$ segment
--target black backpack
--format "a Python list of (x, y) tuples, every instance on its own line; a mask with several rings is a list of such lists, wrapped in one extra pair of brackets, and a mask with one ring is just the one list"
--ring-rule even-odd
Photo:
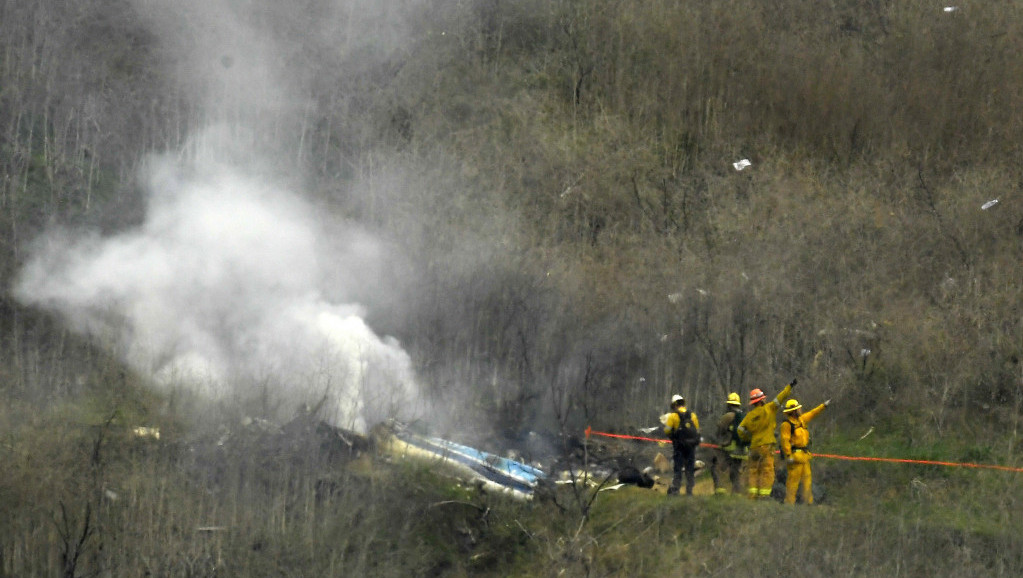
[(692, 412), (688, 410), (684, 411), (676, 411), (680, 418), (680, 424), (673, 434), (672, 439), (688, 447), (696, 447), (701, 442), (701, 437), (699, 432), (692, 421)]
[(738, 427), (742, 420), (745, 416), (745, 412), (737, 408), (733, 410), (734, 415), (733, 420), (728, 427), (728, 432), (730, 433), (732, 442), (737, 448), (741, 448), (749, 444), (740, 439), (738, 433)]

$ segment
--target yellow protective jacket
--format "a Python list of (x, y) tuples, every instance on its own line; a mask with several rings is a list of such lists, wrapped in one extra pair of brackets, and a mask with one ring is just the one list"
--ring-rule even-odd
[[(669, 413), (665, 421), (664, 434), (670, 437), (681, 425), (681, 415), (687, 411), (686, 407), (683, 406)], [(691, 412), (691, 420), (694, 427), (698, 430), (700, 430), (699, 421), (695, 412)]]
[(738, 433), (740, 438), (752, 447), (767, 445), (774, 445), (776, 441), (774, 435), (777, 422), (777, 414), (781, 405), (791, 394), (791, 385), (787, 385), (772, 401), (756, 407), (750, 410), (739, 425)]
[[(788, 458), (792, 457), (798, 462), (808, 462), (811, 456), (807, 449), (810, 441), (810, 436), (806, 425), (824, 410), (826, 406), (822, 404), (811, 410), (803, 413), (799, 416), (788, 415), (780, 427), (781, 450), (783, 457)], [(794, 454), (796, 449), (803, 450)]]

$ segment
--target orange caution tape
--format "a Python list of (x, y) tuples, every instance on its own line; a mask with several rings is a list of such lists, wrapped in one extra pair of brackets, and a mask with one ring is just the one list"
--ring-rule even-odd
[[(1023, 467), (1015, 467), (991, 464), (984, 464), (927, 460), (921, 460), (898, 458), (852, 456), (818, 453), (814, 452), (812, 456), (817, 457), (853, 461), (866, 461), (944, 466), (949, 467), (960, 467), (980, 469), (989, 469), (1023, 473)], [(585, 431), (587, 439), (592, 435), (613, 438), (653, 442), (664, 444), (669, 440), (594, 431), (591, 427), (587, 427)], [(719, 448), (718, 444), (700, 443), (700, 447)]]
[(950, 467), (960, 467), (980, 469), (990, 469), (1022, 473), (1023, 467), (1015, 467), (992, 464), (983, 464), (960, 462), (954, 462), (930, 460), (922, 460), (899, 458), (867, 457), (859, 456), (848, 456), (819, 453), (814, 452), (812, 456), (826, 458), (855, 461), (870, 461), (930, 465), (936, 465)]
[[(652, 442), (663, 444), (670, 443), (670, 440), (628, 435), (620, 434), (613, 434), (604, 432), (594, 431), (591, 427), (587, 427), (585, 431), (586, 436), (588, 439), (591, 435), (622, 439), (628, 439)], [(705, 447), (717, 448), (717, 445), (708, 443), (701, 443), (700, 446)]]

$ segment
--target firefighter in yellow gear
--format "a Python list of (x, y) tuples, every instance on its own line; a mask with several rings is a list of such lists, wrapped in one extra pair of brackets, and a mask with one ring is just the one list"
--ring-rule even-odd
[(726, 472), (731, 485), (731, 491), (738, 494), (742, 491), (742, 475), (745, 463), (748, 457), (748, 449), (738, 436), (737, 429), (746, 413), (742, 409), (741, 399), (738, 393), (733, 392), (728, 395), (725, 404), (725, 412), (719, 419), (717, 423), (716, 434), (717, 449), (712, 452), (710, 468), (716, 494), (726, 494), (729, 490), (725, 481)]
[(809, 451), (810, 436), (806, 425), (822, 412), (830, 403), (830, 399), (811, 410), (803, 413), (801, 404), (795, 399), (789, 399), (784, 407), (785, 418), (780, 427), (781, 451), (786, 463), (787, 470), (785, 504), (795, 504), (798, 489), (801, 485), (803, 501), (807, 504), (813, 504), (811, 465), (812, 455)]
[(753, 407), (739, 424), (738, 433), (740, 439), (750, 445), (749, 460), (749, 476), (748, 487), (749, 497), (755, 499), (765, 499), (770, 497), (775, 477), (775, 468), (774, 455), (777, 443), (774, 433), (777, 425), (777, 414), (783, 401), (788, 399), (798, 380), (794, 379), (769, 403), (764, 392), (758, 388), (750, 392), (750, 403)]
[(677, 394), (672, 396), (671, 405), (671, 411), (664, 421), (664, 433), (672, 441), (673, 449), (673, 479), (667, 491), (668, 496), (679, 494), (682, 484), (683, 470), (685, 475), (686, 495), (692, 495), (695, 484), (695, 453), (701, 439), (699, 428), (699, 421), (695, 413), (687, 409), (685, 400), (683, 396)]

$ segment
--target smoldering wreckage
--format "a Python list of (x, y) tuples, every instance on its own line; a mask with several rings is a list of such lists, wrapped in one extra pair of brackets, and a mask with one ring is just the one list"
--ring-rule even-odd
[[(665, 494), (672, 479), (671, 442), (653, 443), (628, 438), (601, 438), (584, 435), (568, 436), (530, 432), (524, 436), (487, 445), (484, 449), (429, 435), (413, 425), (391, 420), (376, 424), (367, 435), (334, 426), (308, 413), (301, 413), (288, 422), (281, 424), (258, 418), (245, 418), (234, 427), (221, 429), (215, 439), (191, 448), (196, 460), (204, 463), (214, 477), (239, 450), (248, 449), (267, 457), (291, 458), (310, 455), (335, 467), (367, 472), (401, 462), (418, 463), (470, 491), (522, 501), (556, 499), (558, 492), (570, 489), (603, 492), (635, 487)], [(176, 443), (154, 427), (138, 426), (130, 429), (132, 437), (147, 439), (151, 443)], [(703, 459), (696, 459), (697, 494), (711, 494), (714, 490)], [(784, 497), (784, 479), (775, 484), (776, 498)], [(336, 481), (324, 478), (317, 484), (329, 489)], [(647, 433), (641, 428), (636, 428), (636, 435)]]

